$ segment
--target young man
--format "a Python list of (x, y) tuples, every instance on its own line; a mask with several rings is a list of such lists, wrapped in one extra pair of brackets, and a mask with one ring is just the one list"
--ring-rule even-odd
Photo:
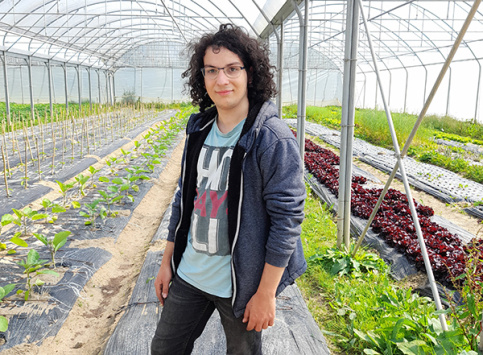
[(190, 45), (191, 59), (188, 70), (182, 76), (187, 77), (193, 104), (200, 106), (200, 113), (192, 115), (186, 127), (187, 134), (178, 191), (173, 206), (167, 245), (155, 283), (156, 293), (163, 307), (161, 318), (152, 342), (152, 354), (190, 354), (195, 340), (199, 337), (215, 308), (219, 311), (226, 337), (228, 354), (261, 354), (261, 330), (273, 325), (275, 318), (275, 297), (306, 270), (300, 237), (305, 195), (305, 189), (302, 177), (303, 165), (299, 155), (297, 142), (286, 124), (278, 118), (275, 106), (268, 100), (276, 93), (267, 48), (249, 36), (240, 28), (230, 25), (221, 25), (218, 32), (204, 35), (199, 41)]

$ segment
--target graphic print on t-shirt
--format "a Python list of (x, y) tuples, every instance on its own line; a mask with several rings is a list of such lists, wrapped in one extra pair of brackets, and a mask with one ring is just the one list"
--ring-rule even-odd
[(228, 177), (230, 162), (233, 151), (233, 147), (215, 147), (204, 145), (201, 151), (198, 161), (197, 195), (195, 199), (191, 227), (191, 240), (193, 248), (198, 252), (210, 255), (229, 255), (230, 253), (227, 235), (228, 228), (227, 209), (227, 191)]

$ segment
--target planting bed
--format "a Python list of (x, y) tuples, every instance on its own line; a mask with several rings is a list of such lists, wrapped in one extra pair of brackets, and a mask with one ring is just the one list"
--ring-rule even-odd
[[(458, 175), (445, 169), (432, 165), (418, 162), (409, 157), (405, 157), (404, 162), (409, 182), (411, 185), (448, 203), (463, 201), (472, 202), (481, 201), (483, 198), (483, 185), (461, 177)], [(355, 138), (353, 146), (353, 155), (362, 161), (380, 170), (391, 173), (396, 161), (393, 151), (378, 147), (359, 139)], [(336, 148), (340, 148), (340, 132), (330, 129), (314, 123), (306, 122), (306, 132), (311, 135), (318, 137)], [(292, 127), (296, 127), (296, 120), (292, 119), (286, 120)], [(400, 178), (399, 172), (395, 176)]]
[[(382, 257), (392, 265), (392, 272), (396, 278), (402, 278), (419, 270), (424, 270), (424, 265), (413, 223), (410, 214), (406, 196), (397, 190), (390, 189), (377, 213), (365, 242), (380, 251)], [(465, 263), (468, 258), (468, 247), (476, 248), (483, 251), (483, 240), (478, 240), (465, 230), (454, 225), (449, 221), (441, 217), (435, 218), (433, 209), (418, 203), (414, 200), (435, 278), (443, 285), (453, 287), (453, 277), (457, 277), (465, 271)], [(339, 157), (331, 151), (323, 148), (306, 139), (305, 148), (305, 165), (308, 172), (308, 180), (322, 199), (337, 208), (338, 180), (338, 171)], [(359, 236), (382, 190), (382, 186), (376, 186), (367, 182), (366, 178), (353, 174), (352, 183), (351, 212), (352, 210), (351, 226), (353, 234)], [(483, 265), (477, 265), (481, 275)]]

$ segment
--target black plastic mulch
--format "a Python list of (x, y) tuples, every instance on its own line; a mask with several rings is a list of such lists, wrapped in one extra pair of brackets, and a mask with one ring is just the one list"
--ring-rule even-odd
[[(99, 248), (88, 248), (84, 249), (70, 249), (60, 250), (57, 255), (58, 264), (66, 266), (58, 267), (58, 271), (67, 269), (61, 280), (54, 285), (35, 288), (40, 296), (40, 301), (8, 301), (0, 304), (1, 311), (3, 315), (13, 314), (9, 318), (9, 327), (7, 332), (0, 334), (7, 342), (0, 347), (0, 351), (5, 350), (20, 344), (29, 343), (40, 345), (44, 339), (57, 333), (66, 319), (86, 283), (99, 268), (113, 256), (108, 252)], [(41, 253), (41, 258), (48, 259), (47, 253)], [(3, 275), (12, 270), (0, 269)]]
[(465, 208), (464, 211), (470, 215), (471, 215), (479, 219), (483, 220), (483, 206), (480, 205), (480, 206), (468, 208)]

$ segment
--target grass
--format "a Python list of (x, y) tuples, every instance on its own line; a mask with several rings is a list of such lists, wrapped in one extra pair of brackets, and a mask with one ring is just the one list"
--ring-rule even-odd
[[(450, 139), (464, 143), (483, 144), (483, 126), (473, 121), (459, 121), (450, 117), (429, 116), (424, 118), (414, 138), (407, 154), (417, 160), (439, 166), (459, 174), (466, 178), (483, 184), (483, 166), (469, 163), (473, 160), (482, 162), (481, 155), (474, 154), (457, 147), (440, 146), (435, 142), (435, 138)], [(356, 109), (354, 121), (355, 125), (354, 135), (377, 146), (393, 150), (393, 145), (385, 112), (371, 109)], [(329, 106), (325, 107), (307, 107), (307, 120), (326, 126), (333, 129), (340, 130), (341, 107), (336, 106)], [(399, 148), (402, 149), (409, 136), (417, 119), (416, 115), (393, 112), (392, 117)], [(286, 106), (284, 112), (286, 117), (297, 117), (297, 106)]]

